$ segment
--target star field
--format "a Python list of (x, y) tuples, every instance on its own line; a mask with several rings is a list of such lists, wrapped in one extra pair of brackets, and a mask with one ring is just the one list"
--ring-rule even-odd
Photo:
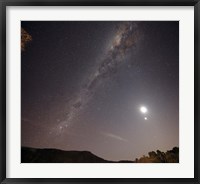
[(66, 150), (85, 150), (90, 151), (96, 155), (109, 160), (132, 160), (145, 154), (152, 150), (161, 150), (165, 151), (179, 145), (179, 23), (175, 21), (131, 21), (127, 22), (105, 21), (22, 21), (21, 25), (29, 40), (23, 44), (23, 50), (21, 54), (21, 127), (22, 138), (21, 142), (22, 146), (38, 148), (56, 148)]

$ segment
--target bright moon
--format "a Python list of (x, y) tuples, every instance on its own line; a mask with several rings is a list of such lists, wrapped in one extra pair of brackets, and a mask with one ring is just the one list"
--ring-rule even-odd
[(144, 117), (145, 120), (147, 120), (147, 117)]
[(143, 106), (140, 108), (140, 110), (142, 113), (146, 113), (147, 112), (147, 108)]

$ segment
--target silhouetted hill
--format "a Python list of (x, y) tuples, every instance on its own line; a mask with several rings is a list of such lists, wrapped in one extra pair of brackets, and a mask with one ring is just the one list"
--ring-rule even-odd
[(21, 162), (24, 163), (178, 163), (179, 161), (179, 149), (178, 147), (174, 147), (173, 149), (166, 152), (162, 152), (159, 150), (155, 151), (157, 152), (152, 151), (148, 153), (150, 155), (148, 156), (144, 156), (140, 158), (136, 158), (135, 161), (124, 160), (116, 161), (110, 161), (99, 157), (88, 151), (66, 151), (55, 149), (40, 149), (34, 148), (22, 147), (21, 150)]
[(66, 151), (55, 149), (40, 149), (32, 148), (22, 147), (21, 152), (21, 162), (24, 163), (113, 163), (113, 161), (108, 161), (101, 158), (95, 155), (88, 151)]

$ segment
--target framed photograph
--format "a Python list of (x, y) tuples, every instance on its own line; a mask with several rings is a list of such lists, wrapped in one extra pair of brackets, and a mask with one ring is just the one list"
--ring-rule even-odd
[(199, 159), (198, 92), (199, 32), (199, 11), (200, 5), (199, 1), (186, 0), (164, 1), (124, 1), (120, 0), (110, 1), (54, 1), (8, 1), (2, 0), (1, 5), (1, 57), (1, 125), (1, 161), (1, 183), (44, 182), (52, 183), (67, 182), (92, 183), (99, 182), (106, 183), (110, 182), (153, 183), (199, 183)]

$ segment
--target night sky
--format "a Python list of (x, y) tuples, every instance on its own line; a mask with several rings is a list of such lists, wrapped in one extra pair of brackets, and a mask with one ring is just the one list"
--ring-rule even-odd
[(175, 146), (179, 146), (179, 23), (175, 21), (132, 21), (128, 22), (108, 21), (23, 21), (21, 25), (27, 36), (21, 52), (21, 140), (22, 146), (38, 148), (56, 148), (64, 150), (84, 150), (89, 151), (100, 157), (109, 160), (132, 160), (143, 155), (147, 155), (149, 151), (154, 151), (158, 149), (162, 151), (170, 150)]

